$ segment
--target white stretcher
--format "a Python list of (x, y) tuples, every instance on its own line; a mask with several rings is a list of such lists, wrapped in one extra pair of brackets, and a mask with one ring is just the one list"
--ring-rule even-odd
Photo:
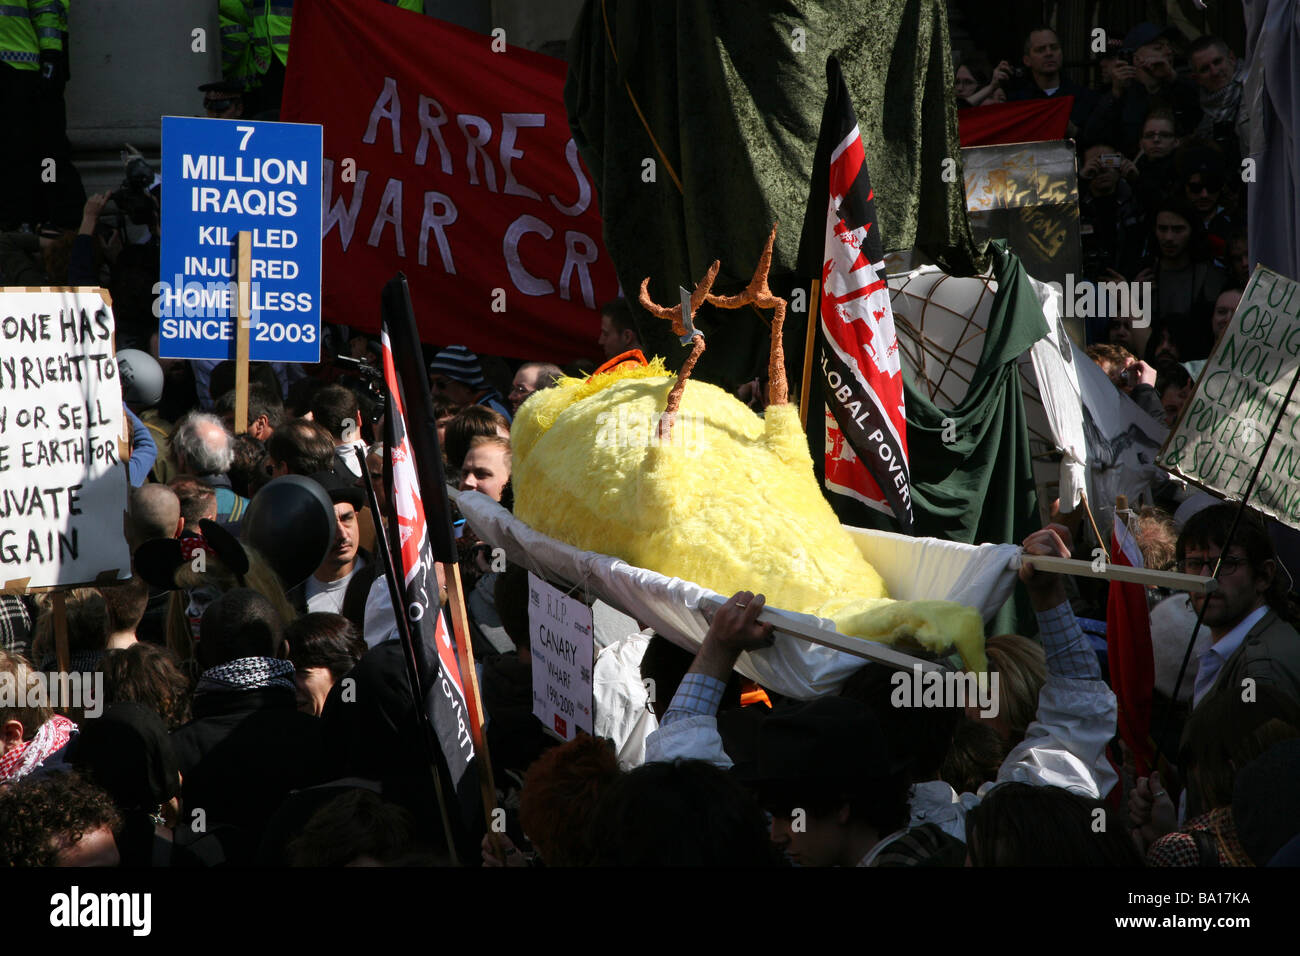
[[(597, 598), (626, 613), (684, 649), (695, 652), (704, 638), (712, 611), (728, 598), (688, 581), (634, 566), (609, 555), (577, 549), (537, 532), (483, 493), (448, 491), (475, 533), (486, 543), (503, 549), (508, 561), (521, 565), (561, 586), (578, 587), (581, 597)], [(1015, 586), (1020, 548), (1009, 544), (972, 545), (846, 527), (867, 560), (881, 574), (892, 597), (905, 600), (942, 598), (977, 609), (988, 623), (1006, 601)], [(839, 634), (829, 620), (770, 607), (762, 619), (773, 622), (777, 635), (774, 646), (741, 655), (737, 671), (784, 696), (804, 699), (836, 693), (846, 678), (868, 658), (903, 667), (918, 663), (930, 670), (939, 665), (920, 661), (885, 645)]]

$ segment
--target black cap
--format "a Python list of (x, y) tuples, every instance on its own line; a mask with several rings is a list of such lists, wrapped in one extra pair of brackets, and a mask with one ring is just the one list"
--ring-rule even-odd
[(366, 505), (366, 498), (364, 490), (355, 484), (355, 480), (348, 476), (342, 476), (333, 471), (315, 473), (309, 477), (317, 483), (325, 490), (332, 503), (336, 504), (343, 503), (351, 504), (355, 510), (360, 510)]
[(1161, 27), (1148, 22), (1144, 22), (1136, 25), (1126, 34), (1123, 41), (1122, 48), (1129, 51), (1134, 51), (1174, 32), (1174, 28), (1168, 27)]
[(199, 85), (198, 90), (205, 93), (219, 93), (231, 96), (242, 95), (244, 91), (243, 86), (240, 82), (232, 80), (219, 80)]

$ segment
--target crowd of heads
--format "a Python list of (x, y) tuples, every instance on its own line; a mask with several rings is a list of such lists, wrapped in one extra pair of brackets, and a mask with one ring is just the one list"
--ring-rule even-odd
[(986, 55), (971, 48), (956, 51), (955, 95), (964, 109), (1070, 95), (1074, 100), (1066, 133), (1077, 147), (1080, 213), (1079, 282), (1151, 283), (1152, 295), (1140, 307), (1129, 298), (1091, 317), (1086, 332), (1088, 343), (1120, 345), (1150, 365), (1206, 360), (1222, 328), (1218, 316), (1220, 296), (1241, 296), (1251, 267), (1245, 232), (1246, 194), (1251, 177), (1242, 174), (1248, 118), (1242, 104), (1244, 78), (1240, 59), (1222, 38), (1143, 22), (1121, 30), (1106, 30), (1106, 48), (1095, 53), (1095, 34), (1087, 50), (1067, 61), (1057, 32), (1044, 25), (1023, 31), (1023, 51), (990, 69)]
[[(0, 866), (427, 865), (481, 859), (490, 865), (601, 866), (1023, 866), (1217, 862), (1260, 865), (1295, 854), (1300, 705), (1289, 664), (1268, 672), (1252, 701), (1199, 686), (1198, 654), (1180, 685), (1155, 699), (1173, 726), (1161, 771), (1140, 778), (1120, 811), (1097, 786), (1103, 771), (1054, 775), (1034, 763), (1046, 741), (1074, 757), (1073, 720), (1103, 720), (1106, 672), (1061, 675), (1060, 650), (1017, 633), (986, 640), (993, 703), (899, 707), (895, 669), (871, 662), (815, 700), (790, 700), (723, 667), (712, 712), (686, 711), (721, 637), (717, 618), (699, 655), (644, 634), (622, 678), (655, 694), (628, 697), (610, 738), (584, 735), (560, 744), (533, 717), (527, 569), (505, 565), (464, 521), (456, 521), (457, 566), (483, 689), (494, 773), (507, 828), (444, 824), (430, 770), (432, 740), (413, 694), (383, 545), (403, 540), (381, 391), (383, 352), (372, 332), (328, 327), (321, 364), (254, 368), (245, 394), (236, 393), (234, 364), (161, 359), (148, 290), (157, 279), (158, 217), (147, 215), (124, 250), (101, 228), (107, 197), (90, 197), (80, 231), (49, 235), (36, 262), (49, 284), (101, 284), (113, 291), (134, 443), (148, 430), (157, 453), (134, 478), (126, 527), (134, 575), (48, 598), (0, 596), (0, 682), (22, 695), (0, 695)], [(1075, 96), (1069, 130), (1078, 147), (1084, 272), (1092, 279), (1153, 282), (1149, 329), (1132, 314), (1102, 316), (1088, 353), (1116, 385), (1168, 425), (1177, 420), (1196, 376), (1184, 363), (1205, 358), (1233, 314), (1249, 269), (1240, 168), (1240, 65), (1227, 43), (1140, 24), (1114, 40), (1083, 77), (1049, 26), (1030, 26), (1004, 61), (968, 49), (957, 62), (954, 91), (963, 110), (1063, 93)], [(423, 355), (445, 479), (459, 490), (513, 508), (511, 428), (537, 394), (640, 350), (641, 309), (623, 297), (601, 308), (590, 355), (507, 361), (452, 342)], [(1217, 575), (1214, 595), (1157, 595), (1171, 614), (1199, 614), (1216, 642), (1263, 608), (1292, 621), (1291, 582), (1267, 523), (1220, 505), (1180, 518), (1146, 507), (1129, 522), (1148, 567)], [(629, 757), (630, 728), (646, 720), (662, 734), (712, 718), (719, 748), (650, 760), (647, 741)], [(208, 115), (234, 119), (267, 102), (226, 81), (204, 87)], [(1105, 596), (1079, 591), (1071, 602), (1081, 616), (1104, 616)], [(1057, 726), (1061, 680), (1089, 687)], [(1125, 762), (1112, 723), (1098, 750)], [(761, 411), (764, 382), (758, 378), (738, 393)], [(619, 641), (601, 651), (608, 667), (633, 644)], [(1182, 817), (1164, 809), (1173, 788), (1185, 796)], [(1178, 651), (1156, 642), (1157, 668)]]

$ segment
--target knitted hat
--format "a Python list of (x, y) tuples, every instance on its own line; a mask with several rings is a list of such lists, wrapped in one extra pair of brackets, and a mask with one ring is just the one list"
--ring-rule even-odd
[(441, 350), (430, 364), (429, 369), (430, 375), (441, 375), (448, 379), (473, 387), (483, 386), (484, 380), (483, 372), (477, 355), (462, 345), (453, 345)]

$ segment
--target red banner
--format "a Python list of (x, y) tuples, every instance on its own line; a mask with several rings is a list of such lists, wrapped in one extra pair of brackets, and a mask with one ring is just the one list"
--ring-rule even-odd
[(1072, 95), (1050, 98), (1034, 99), (962, 109), (958, 111), (960, 143), (962, 147), (981, 146), (1064, 139), (1074, 100)]
[(598, 354), (599, 306), (617, 295), (617, 278), (605, 248), (594, 190), (570, 134), (563, 100), (564, 62), (495, 42), (494, 38), (380, 3), (351, 0), (298, 0), (281, 116), (283, 120), (324, 125), (323, 311), (325, 320), (378, 331), (377, 299), (383, 284), (400, 270), (406, 274), (423, 341), (512, 357), (564, 361)]

